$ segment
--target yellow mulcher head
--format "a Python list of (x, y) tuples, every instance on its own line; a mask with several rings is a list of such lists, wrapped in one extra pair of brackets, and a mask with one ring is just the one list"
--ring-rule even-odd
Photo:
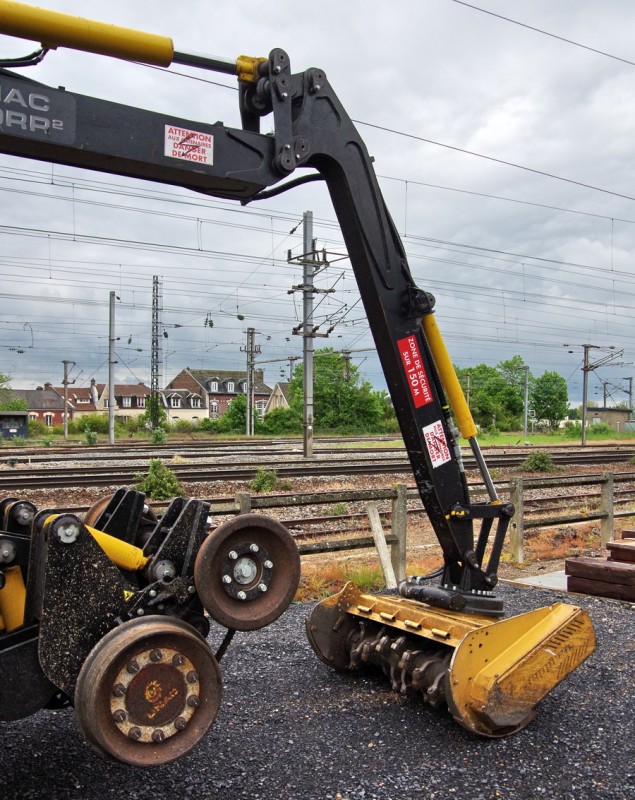
[(402, 598), (363, 594), (349, 582), (341, 592), (319, 603), (306, 621), (308, 638), (318, 657), (327, 665), (345, 672), (370, 664), (379, 665), (391, 680), (393, 689), (406, 693), (421, 693), (425, 701), (436, 707), (446, 705), (456, 720), (467, 729), (482, 736), (500, 737), (515, 733), (533, 720), (538, 702), (595, 650), (595, 634), (587, 612), (577, 607), (561, 603), (502, 620), (433, 608), (419, 602)]

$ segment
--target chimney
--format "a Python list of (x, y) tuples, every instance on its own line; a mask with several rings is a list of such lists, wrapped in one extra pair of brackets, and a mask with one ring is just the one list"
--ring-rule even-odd
[(45, 390), (49, 390), (52, 389), (52, 384), (49, 382), (45, 382), (44, 387)]
[(98, 394), (96, 386), (96, 378), (91, 378), (90, 392), (91, 402), (96, 406), (98, 402)]

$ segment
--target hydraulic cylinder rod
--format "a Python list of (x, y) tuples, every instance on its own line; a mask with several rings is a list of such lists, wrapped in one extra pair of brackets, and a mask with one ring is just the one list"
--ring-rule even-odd
[(236, 75), (243, 81), (255, 81), (258, 77), (258, 65), (267, 59), (240, 56), (235, 60), (175, 51), (172, 38), (139, 31), (28, 5), (10, 0), (1, 0), (0, 5), (0, 33), (42, 43), (43, 47), (50, 49), (64, 47), (146, 64), (165, 67), (175, 63)]
[(468, 440), (489, 494), (490, 500), (498, 501), (498, 495), (486, 465), (476, 437), (477, 429), (442, 336), (433, 314), (426, 314), (422, 321), (423, 330), (431, 352), (445, 392), (455, 416), (461, 435)]

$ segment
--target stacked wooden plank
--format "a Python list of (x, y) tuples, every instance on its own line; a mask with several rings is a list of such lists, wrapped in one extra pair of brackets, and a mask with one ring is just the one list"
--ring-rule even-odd
[(569, 591), (635, 602), (635, 530), (622, 531), (622, 538), (607, 542), (608, 557), (604, 559), (596, 558), (573, 558), (565, 560), (565, 571), (567, 575), (567, 587)]

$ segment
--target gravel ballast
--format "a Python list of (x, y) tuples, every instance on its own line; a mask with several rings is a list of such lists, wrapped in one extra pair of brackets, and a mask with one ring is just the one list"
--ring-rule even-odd
[[(635, 607), (624, 603), (508, 585), (500, 587), (510, 615), (562, 600), (583, 606), (590, 611), (599, 643), (596, 652), (541, 703), (536, 719), (519, 734), (500, 740), (479, 739), (461, 728), (445, 711), (433, 711), (418, 699), (408, 699), (391, 691), (383, 675), (343, 675), (330, 670), (317, 660), (306, 639), (303, 623), (313, 604), (293, 605), (275, 624), (254, 633), (238, 633), (221, 663), (224, 691), (220, 713), (210, 734), (189, 756), (171, 764), (145, 771), (103, 760), (86, 745), (78, 731), (73, 711), (41, 712), (22, 721), (0, 724), (0, 797), (15, 800), (31, 798), (120, 798), (127, 800), (202, 798), (274, 800), (401, 800), (407, 798), (468, 798), (472, 800), (539, 798), (554, 800), (625, 799), (635, 797), (633, 672), (635, 665)], [(222, 630), (211, 634), (214, 648), (221, 641)]]

